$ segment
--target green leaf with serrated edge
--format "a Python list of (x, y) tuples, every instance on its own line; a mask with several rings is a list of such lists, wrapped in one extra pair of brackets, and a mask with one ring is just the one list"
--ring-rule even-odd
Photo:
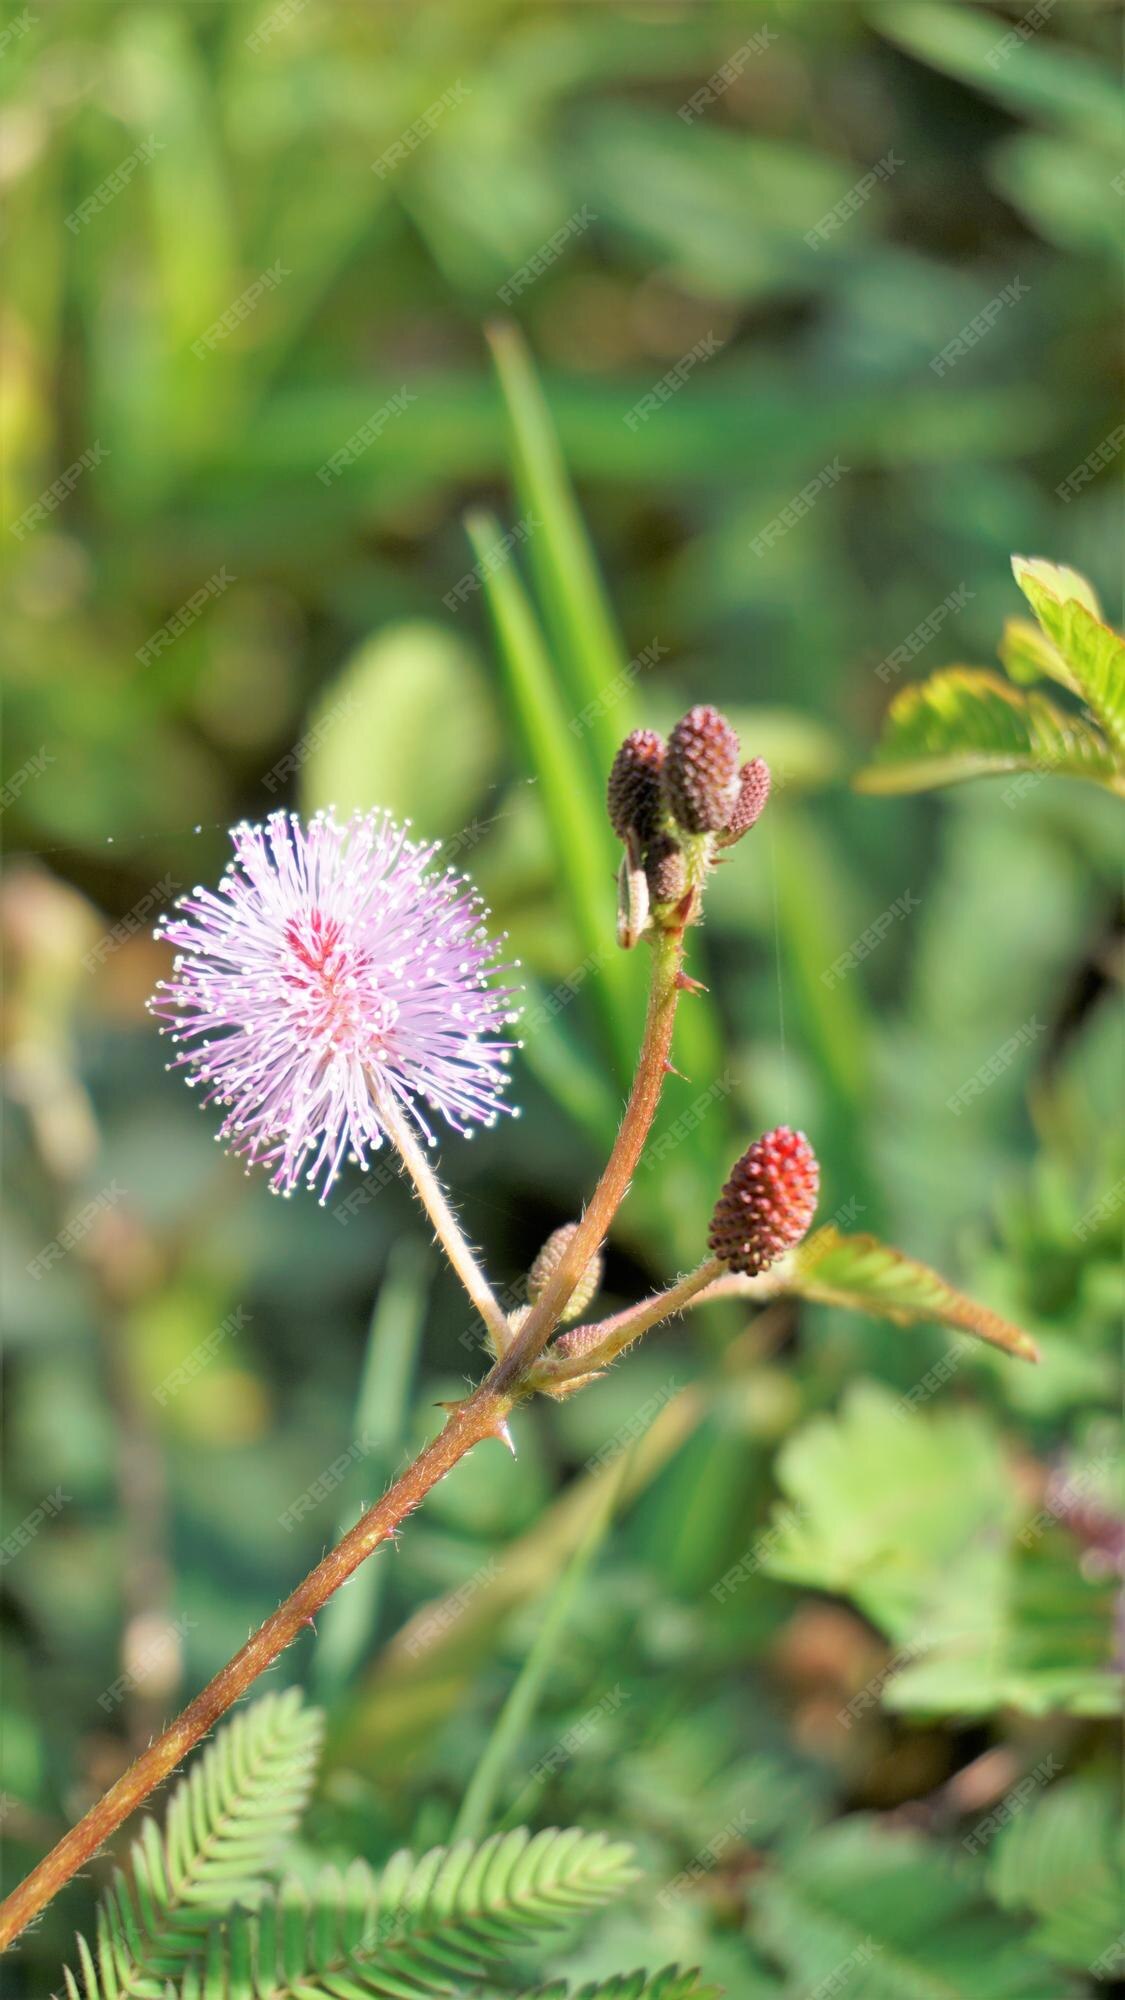
[(1072, 1540), (1057, 1532), (1035, 1535), (1027, 1548), (1019, 1536), (1011, 1546), (985, 1544), (953, 1553), (943, 1586), (935, 1589), (919, 1627), (925, 1645), (911, 1646), (885, 1688), (885, 1704), (894, 1713), (929, 1718), (937, 1716), (983, 1717), (1005, 1708), (1030, 1716), (1064, 1715), (1108, 1718), (1119, 1713), (1122, 1689), (1114, 1669), (1114, 1595), (1112, 1583), (1087, 1576), (1076, 1564)]
[(1038, 625), (1025, 618), (1011, 617), (1006, 620), (999, 650), (1000, 659), (1012, 681), (1022, 686), (1032, 684), (1044, 678), (1050, 678), (1074, 692), (1072, 680), (1061, 655)]
[(845, 1235), (830, 1224), (815, 1232), (793, 1254), (785, 1272), (785, 1290), (814, 1300), (862, 1310), (906, 1324), (927, 1319), (975, 1336), (1021, 1359), (1038, 1360), (1036, 1344), (1024, 1331), (957, 1290), (931, 1268), (867, 1234)]
[(1078, 693), (1116, 751), (1119, 763), (1125, 762), (1125, 641), (1105, 623), (1097, 597), (1088, 582), (1075, 571), (1037, 559), (1012, 556), (1013, 573), (1047, 637), (1062, 657), (1073, 689)]
[(1038, 1796), (1020, 1800), (1020, 1810), (1006, 1816), (989, 1850), (988, 1878), (992, 1894), (1002, 1906), (1033, 1915), (1039, 1920), (1031, 1941), (1048, 1956), (1087, 1971), (1105, 1954), (1111, 1959), (1105, 1970), (1121, 1972), (1125, 1957), (1121, 1944), (1123, 1879), (1118, 1842), (1118, 1787), (1109, 1772), (1062, 1779)]
[(171, 1797), (162, 1834), (148, 1821), (130, 1852), (130, 1880), (119, 1871), (99, 1904), (95, 1953), (79, 1938), (83, 2000), (162, 2000), (168, 1982), (179, 1978), (190, 1960), (204, 1948), (208, 1929), (236, 1903), (258, 1901), (284, 1860), (285, 1843), (298, 1821), (315, 1779), (323, 1730), (321, 1711), (303, 1707), (298, 1691), (267, 1695), (233, 1717), (192, 1766)]
[(795, 1846), (778, 1872), (765, 1874), (755, 1889), (752, 1928), (754, 1936), (781, 1962), (789, 1976), (785, 1991), (806, 1996), (838, 1994), (869, 2000), (1067, 2000), (1076, 1990), (1028, 1946), (1022, 1925), (988, 1905), (973, 1874), (960, 1869), (934, 1842), (907, 1833), (885, 1833), (870, 1817), (855, 1815)]
[(669, 1966), (654, 1974), (641, 1970), (572, 1988), (565, 1980), (527, 1990), (514, 1997), (510, 1988), (479, 1989), (479, 2000), (722, 2000), (722, 1989), (711, 1984), (701, 1984), (699, 1969), (681, 1970), (675, 1966)]
[(963, 1593), (958, 1590), (952, 1611), (947, 1603), (950, 1573), (966, 1552), (1008, 1541), (1017, 1513), (994, 1429), (981, 1413), (944, 1404), (919, 1410), (876, 1383), (860, 1382), (849, 1389), (836, 1415), (814, 1417), (786, 1440), (776, 1465), (783, 1496), (764, 1541), (761, 1567), (785, 1580), (852, 1597), (872, 1620), (897, 1641), (959, 1622)]
[(1024, 771), (1083, 777), (1125, 794), (1125, 783), (1108, 742), (1080, 716), (1064, 714), (1041, 693), (1014, 688), (991, 671), (956, 665), (941, 670), (922, 683), (903, 689), (890, 704), (875, 759), (853, 781), (859, 791), (884, 794), (924, 790), (984, 776)]

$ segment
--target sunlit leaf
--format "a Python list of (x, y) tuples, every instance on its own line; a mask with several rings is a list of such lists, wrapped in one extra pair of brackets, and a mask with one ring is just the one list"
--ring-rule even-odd
[(1032, 607), (1043, 630), (1061, 656), (1074, 691), (1079, 694), (1121, 758), (1125, 758), (1125, 641), (1104, 622), (1097, 598), (1088, 582), (1073, 570), (1016, 556), (1012, 560), (1014, 576)]
[(1079, 716), (1065, 714), (1040, 693), (1013, 688), (991, 671), (952, 665), (918, 685), (905, 688), (892, 701), (874, 761), (856, 776), (857, 789), (872, 793), (912, 792), (983, 776), (1019, 771), (1084, 777), (1123, 792), (1125, 786), (1111, 749), (1099, 733)]
[(843, 1234), (830, 1224), (814, 1233), (793, 1256), (793, 1282), (786, 1287), (808, 1298), (851, 1307), (906, 1324), (919, 1320), (930, 1320), (973, 1335), (1018, 1357), (1032, 1361), (1038, 1359), (1036, 1345), (1024, 1331), (960, 1292), (929, 1267), (867, 1234)]

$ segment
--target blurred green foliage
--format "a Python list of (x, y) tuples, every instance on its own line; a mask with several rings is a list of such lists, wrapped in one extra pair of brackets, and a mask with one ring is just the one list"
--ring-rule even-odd
[[(334, 1207), (278, 1203), (219, 1154), (142, 1012), (162, 962), (150, 925), (170, 894), (220, 873), (233, 819), (329, 798), (392, 806), (482, 882), (528, 985), (519, 1124), (442, 1154), (443, 1170), (498, 1283), (512, 1286), (597, 1173), (640, 1012), (633, 966), (613, 951), (613, 857), (595, 802), (612, 744), (639, 719), (663, 728), (693, 699), (719, 701), (776, 774), (770, 813), (718, 879), (693, 961), (711, 993), (691, 1012), (658, 1132), (687, 1134), (638, 1176), (610, 1256), (606, 1294), (619, 1303), (698, 1256), (717, 1179), (748, 1136), (784, 1118), (812, 1135), (823, 1163), (823, 1219), (889, 1237), (1032, 1330), (1041, 1367), (823, 1306), (698, 1314), (571, 1402), (522, 1414), (518, 1461), (479, 1452), (277, 1669), (328, 1702), (327, 1769), (309, 1818), (318, 1853), (373, 1860), (446, 1841), (567, 1563), (611, 1502), (518, 1750), (503, 1758), (493, 1824), (602, 1826), (637, 1843), (647, 1885), (585, 1932), (557, 1969), (577, 1978), (678, 1959), (740, 1996), (808, 1994), (847, 1965), (849, 1994), (1062, 1995), (1114, 1968), (1109, 1598), (1121, 1556), (1117, 1409), (1122, 1153), (1109, 1116), (1120, 1082), (1119, 801), (1065, 776), (1018, 793), (975, 782), (942, 797), (857, 797), (888, 700), (878, 667), (907, 645), (917, 680), (950, 661), (983, 665), (1020, 600), (1007, 565), (1012, 548), (1075, 566), (1111, 601), (1122, 526), (1115, 466), (1122, 160), (1115, 10), (1061, 0), (1036, 34), (1016, 32), (1024, 9), (903, 0), (640, 6), (433, 0), (412, 10), (334, 0), (51, 0), (0, 30), (0, 160), (8, 211), (2, 390), (8, 688), (4, 765), (7, 1152), (3, 1842), (9, 1885), (282, 1596), (482, 1364), (467, 1313), (402, 1188), (343, 1184)], [(10, 1965), (12, 2000), (44, 2000), (105, 1875), (101, 1863), (53, 1907)], [(517, 538), (494, 578), (511, 620), (541, 621), (516, 670), (472, 571), (499, 534)], [(1022, 290), (941, 374), (932, 361), (1018, 279)], [(831, 970), (904, 897), (908, 908), (842, 977)], [(81, 1240), (37, 1263), (91, 1202)], [(913, 636), (959, 593), (938, 634)]]

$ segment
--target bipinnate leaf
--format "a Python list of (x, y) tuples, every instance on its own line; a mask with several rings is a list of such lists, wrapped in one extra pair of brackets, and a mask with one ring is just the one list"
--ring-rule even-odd
[(1019, 1358), (1035, 1362), (1039, 1357), (1034, 1341), (1024, 1331), (956, 1289), (931, 1268), (867, 1234), (843, 1234), (830, 1224), (811, 1235), (794, 1253), (785, 1290), (821, 1302), (859, 1309), (904, 1324), (927, 1319), (972, 1335)]
[(239, 1911), (209, 1937), (206, 1959), (187, 1968), (177, 2000), (438, 2000), (481, 1988), (507, 1954), (534, 1946), (567, 1921), (607, 1902), (635, 1880), (630, 1848), (601, 1834), (574, 1829), (546, 1829), (532, 1836), (524, 1829), (434, 1850), (420, 1857), (400, 1852), (379, 1875), (358, 1860), (343, 1874), (327, 1868), (309, 1889), (294, 1881), (254, 1912)]
[(208, 1929), (237, 1902), (257, 1902), (284, 1861), (286, 1840), (298, 1823), (315, 1778), (323, 1730), (322, 1712), (304, 1707), (298, 1690), (267, 1695), (233, 1717), (193, 1765), (171, 1797), (162, 1834), (150, 1819), (131, 1849), (129, 1876), (118, 1870), (99, 1906), (95, 1946), (78, 1941), (83, 1984), (66, 1971), (66, 1994), (100, 2000), (163, 2000), (169, 1985), (201, 1949)]

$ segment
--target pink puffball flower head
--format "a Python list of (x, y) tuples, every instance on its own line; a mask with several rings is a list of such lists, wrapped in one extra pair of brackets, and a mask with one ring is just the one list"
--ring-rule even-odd
[(433, 1145), (423, 1108), (438, 1112), (459, 1133), (497, 1120), (513, 1043), (501, 1031), (515, 1021), (511, 987), (493, 982), (504, 971), (482, 921), (485, 911), (465, 876), (431, 868), (438, 846), (417, 844), (382, 811), (356, 815), (340, 826), (328, 810), (307, 821), (279, 810), (262, 825), (241, 824), (231, 831), (235, 852), (217, 892), (197, 886), (158, 927), (156, 935), (177, 947), (172, 978), (160, 982), (149, 1004), (175, 1042), (188, 1044), (168, 1067), (185, 1067), (189, 1084), (205, 1084), (203, 1100), (227, 1107), (217, 1138), (250, 1163), (269, 1168), (272, 1189), (289, 1195), (302, 1179), (325, 1200), (346, 1157), (367, 1166), (367, 1151), (383, 1144), (382, 1102), (409, 1116)]

